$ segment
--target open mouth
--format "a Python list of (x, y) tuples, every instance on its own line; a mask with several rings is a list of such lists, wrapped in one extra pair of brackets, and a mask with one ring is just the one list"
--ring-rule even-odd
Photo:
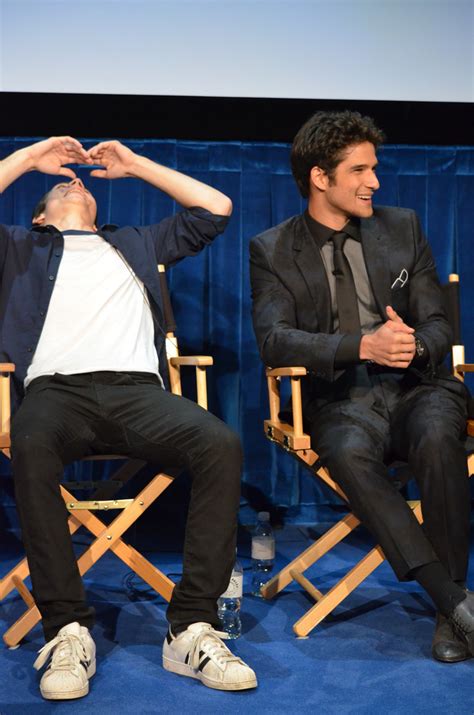
[(371, 203), (372, 199), (372, 195), (358, 195), (357, 198), (365, 202), (370, 203)]

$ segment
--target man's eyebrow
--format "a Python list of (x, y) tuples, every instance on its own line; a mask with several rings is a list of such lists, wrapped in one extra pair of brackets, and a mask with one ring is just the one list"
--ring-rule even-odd
[(378, 167), (379, 163), (380, 162), (376, 162), (373, 164), (360, 164), (352, 165), (350, 168), (354, 170), (355, 169), (359, 169), (370, 168), (374, 169)]

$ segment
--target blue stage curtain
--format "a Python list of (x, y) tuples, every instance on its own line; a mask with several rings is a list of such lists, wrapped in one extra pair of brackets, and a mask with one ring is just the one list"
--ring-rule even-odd
[[(244, 493), (251, 499), (289, 507), (288, 517), (305, 521), (315, 518), (318, 505), (333, 501), (314, 482), (301, 474), (297, 465), (288, 457), (277, 452), (264, 438), (262, 424), (267, 412), (266, 382), (252, 331), (248, 269), (248, 243), (252, 236), (302, 210), (304, 205), (297, 192), (289, 168), (289, 146), (285, 144), (226, 142), (198, 142), (142, 140), (123, 142), (134, 151), (191, 175), (220, 189), (232, 198), (235, 210), (228, 229), (211, 248), (195, 258), (183, 262), (172, 269), (169, 277), (182, 351), (212, 354), (216, 361), (209, 378), (210, 408), (241, 434), (245, 450)], [(441, 280), (445, 281), (451, 271), (461, 274), (464, 322), (463, 327), (468, 357), (474, 358), (474, 321), (470, 318), (474, 297), (473, 207), (474, 203), (474, 147), (387, 146), (379, 152), (381, 188), (376, 197), (379, 204), (410, 207), (417, 211), (433, 248)], [(179, 209), (167, 196), (138, 180), (128, 179), (109, 181), (89, 178), (86, 169), (78, 173), (98, 199), (99, 223), (144, 224), (154, 222)], [(59, 179), (29, 172), (3, 193), (0, 208), (0, 222), (7, 223), (28, 223), (33, 203)], [(0, 157), (4, 157), (35, 140), (0, 138)], [(93, 143), (88, 140), (83, 142), (87, 149)]]

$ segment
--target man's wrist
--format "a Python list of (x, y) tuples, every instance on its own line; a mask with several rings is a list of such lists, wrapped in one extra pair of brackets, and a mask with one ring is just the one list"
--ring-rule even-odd
[(11, 156), (16, 158), (15, 159), (19, 167), (21, 167), (22, 173), (25, 173), (29, 171), (35, 170), (36, 166), (36, 162), (34, 154), (33, 147), (29, 146), (18, 150)]
[(359, 354), (360, 360), (372, 360), (373, 358), (371, 350), (371, 334), (367, 334), (362, 336), (360, 343)]
[(155, 184), (158, 173), (163, 167), (156, 162), (144, 156), (134, 153), (134, 156), (125, 168), (127, 176), (147, 181), (150, 183)]

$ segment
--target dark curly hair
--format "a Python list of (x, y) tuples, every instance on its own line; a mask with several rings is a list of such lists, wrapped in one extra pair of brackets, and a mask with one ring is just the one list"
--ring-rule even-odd
[(367, 142), (372, 143), (376, 149), (384, 140), (384, 135), (371, 118), (356, 112), (346, 110), (341, 112), (331, 111), (321, 111), (314, 114), (300, 129), (296, 135), (292, 145), (291, 154), (291, 166), (293, 175), (301, 195), (305, 198), (309, 197), (310, 174), (312, 168), (318, 166), (332, 179), (337, 166), (343, 159), (345, 149), (352, 145)]

